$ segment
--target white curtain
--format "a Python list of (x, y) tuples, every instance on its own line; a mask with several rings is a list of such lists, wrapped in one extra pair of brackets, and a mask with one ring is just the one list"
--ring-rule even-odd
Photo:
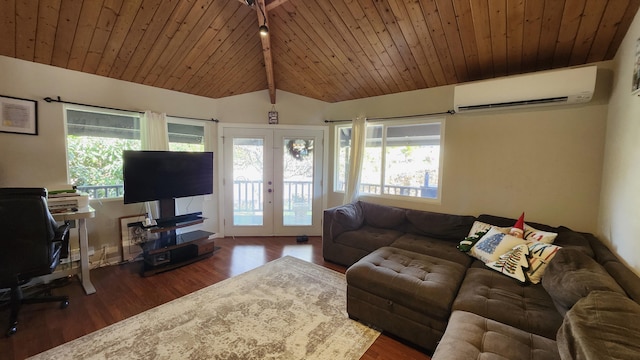
[(345, 194), (343, 202), (346, 204), (354, 201), (358, 198), (359, 194), (360, 183), (363, 159), (364, 157), (366, 134), (366, 118), (363, 116), (359, 116), (352, 122), (351, 139), (351, 144), (349, 162), (349, 171), (347, 175)]
[(162, 113), (157, 113), (150, 111), (146, 111), (141, 119), (141, 144), (142, 150), (169, 150), (168, 139), (168, 135), (166, 114)]
[[(160, 151), (165, 150), (169, 150), (168, 137), (168, 127), (165, 113), (158, 113), (147, 110), (141, 118), (141, 146), (142, 150), (156, 150)], [(158, 201), (146, 202), (145, 205), (148, 219), (153, 219), (158, 217), (159, 212)]]

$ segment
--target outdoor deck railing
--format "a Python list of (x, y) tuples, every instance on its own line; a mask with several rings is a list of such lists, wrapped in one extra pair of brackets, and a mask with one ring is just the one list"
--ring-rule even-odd
[[(234, 200), (234, 210), (239, 211), (263, 211), (263, 181), (237, 180), (233, 182)], [(294, 208), (303, 204), (311, 210), (311, 206), (313, 195), (313, 189), (312, 182), (308, 181), (284, 181), (283, 207), (285, 211), (293, 211)]]
[[(234, 200), (234, 210), (239, 211), (262, 211), (263, 201), (263, 181), (237, 180), (233, 182)], [(285, 211), (291, 211), (297, 206), (303, 204), (310, 209), (313, 196), (313, 189), (312, 182), (308, 181), (284, 181), (283, 207)], [(433, 198), (437, 197), (437, 187), (429, 187), (393, 186), (386, 185), (383, 189), (385, 194), (390, 194), (414, 197)], [(88, 193), (91, 199), (115, 197), (124, 196), (124, 185), (98, 185), (96, 186), (78, 186), (78, 190)], [(373, 184), (361, 184), (360, 189), (361, 193), (368, 193), (379, 194), (381, 186)]]
[(119, 197), (124, 195), (124, 185), (98, 185), (94, 186), (78, 186), (77, 189), (88, 194), (91, 199), (108, 198), (115, 197)]

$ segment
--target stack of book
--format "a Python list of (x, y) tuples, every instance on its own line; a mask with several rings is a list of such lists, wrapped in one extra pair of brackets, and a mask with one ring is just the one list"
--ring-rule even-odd
[(76, 189), (75, 186), (67, 186), (69, 187), (58, 188), (48, 191), (48, 198), (47, 202), (50, 213), (61, 213), (74, 212), (81, 208), (85, 207), (89, 205), (89, 199), (88, 194), (83, 193)]

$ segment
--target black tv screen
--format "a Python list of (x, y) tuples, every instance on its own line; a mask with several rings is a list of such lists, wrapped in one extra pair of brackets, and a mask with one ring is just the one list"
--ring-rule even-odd
[(213, 152), (183, 152), (161, 151), (132, 151), (128, 150), (123, 152), (124, 203), (129, 204), (150, 201), (171, 199), (209, 194), (213, 192)]

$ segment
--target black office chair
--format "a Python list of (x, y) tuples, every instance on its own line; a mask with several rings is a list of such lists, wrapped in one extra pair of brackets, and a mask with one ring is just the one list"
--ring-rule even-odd
[(10, 288), (10, 316), (9, 327), (6, 335), (11, 337), (17, 330), (17, 321), (18, 313), (22, 304), (49, 302), (60, 302), (60, 307), (65, 309), (68, 305), (68, 296), (50, 296), (50, 290), (46, 291), (48, 296), (24, 298), (21, 287), (35, 277), (52, 273), (59, 263), (61, 253), (68, 253), (69, 224), (65, 223), (61, 225), (54, 220), (48, 209), (46, 198), (47, 193), (45, 188), (0, 188), (0, 228), (2, 232), (0, 236), (0, 289)]

